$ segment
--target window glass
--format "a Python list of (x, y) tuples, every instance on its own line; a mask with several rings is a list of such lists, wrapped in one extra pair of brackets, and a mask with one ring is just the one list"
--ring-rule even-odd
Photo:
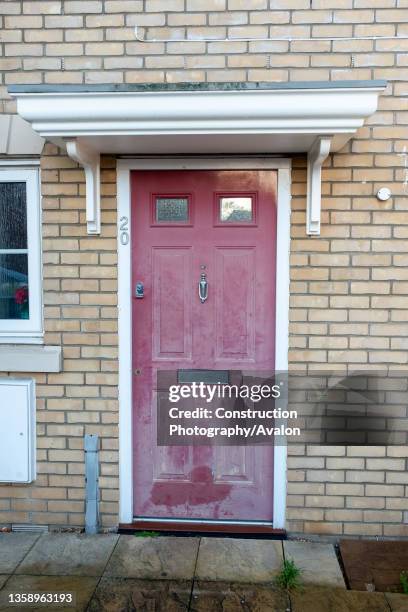
[(26, 193), (26, 186), (25, 182), (5, 182), (0, 184), (0, 249), (27, 249), (27, 224)]
[(155, 208), (155, 222), (176, 223), (180, 223), (187, 222), (189, 219), (188, 198), (156, 197)]
[(28, 262), (27, 233), (26, 182), (1, 182), (0, 187), (0, 319), (29, 319)]
[(252, 197), (230, 196), (222, 197), (220, 199), (219, 211), (220, 213), (220, 221), (224, 223), (230, 223), (249, 222), (253, 221), (253, 210)]
[(29, 314), (28, 272), (28, 254), (10, 254), (0, 253), (0, 319), (29, 319)]

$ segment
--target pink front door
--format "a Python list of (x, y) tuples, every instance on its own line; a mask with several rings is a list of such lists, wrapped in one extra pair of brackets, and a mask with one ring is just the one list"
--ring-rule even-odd
[[(133, 248), (133, 289), (138, 282), (143, 284), (143, 299), (133, 299), (133, 413), (134, 517), (149, 518), (198, 519), (230, 521), (273, 521), (273, 446), (156, 446), (156, 403), (153, 397), (157, 370), (273, 370), (275, 346), (276, 173), (269, 171), (136, 171), (131, 177)], [(208, 279), (208, 299), (202, 304), (198, 294), (198, 283), (203, 270)]]

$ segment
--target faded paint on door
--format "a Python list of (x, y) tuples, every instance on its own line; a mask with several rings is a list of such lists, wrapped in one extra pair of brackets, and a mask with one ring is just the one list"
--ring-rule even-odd
[[(144, 283), (144, 299), (133, 299), (133, 366), (134, 372), (133, 401), (134, 517), (155, 517), (197, 519), (272, 521), (273, 495), (273, 446), (234, 446), (158, 447), (156, 443), (156, 406), (153, 392), (157, 370), (203, 369), (214, 370), (273, 370), (275, 349), (276, 171), (138, 171), (131, 174), (132, 200), (133, 256), (132, 279), (134, 289), (137, 282)], [(198, 282), (204, 269), (208, 282), (208, 299), (202, 304), (198, 294)]]

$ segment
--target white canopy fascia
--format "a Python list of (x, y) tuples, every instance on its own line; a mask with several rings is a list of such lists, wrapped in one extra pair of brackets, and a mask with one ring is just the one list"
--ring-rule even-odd
[(268, 154), (308, 153), (307, 234), (320, 234), (321, 167), (328, 154), (339, 150), (377, 109), (379, 94), (387, 87), (384, 81), (342, 81), (336, 82), (268, 83), (223, 83), (79, 86), (9, 86), (9, 93), (17, 99), (17, 112), (43, 137), (67, 149), (67, 153), (84, 167), (86, 178), (87, 219), (88, 233), (100, 234), (99, 158), (101, 153), (137, 155)]

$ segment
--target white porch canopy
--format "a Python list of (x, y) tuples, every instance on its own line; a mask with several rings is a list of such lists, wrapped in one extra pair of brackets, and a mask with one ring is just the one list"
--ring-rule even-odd
[(100, 234), (100, 154), (145, 155), (194, 155), (213, 154), (234, 155), (251, 154), (262, 155), (300, 153), (308, 153), (307, 220), (307, 234), (320, 234), (321, 182), (321, 166), (328, 154), (339, 150), (377, 109), (378, 96), (386, 87), (386, 81), (340, 81), (336, 82), (245, 83), (189, 83), (171, 84), (50, 86), (46, 85), (15, 85), (9, 87), (9, 93), (16, 98), (18, 112), (41, 136), (66, 149), (67, 154), (84, 166), (86, 178), (86, 201), (88, 234)]

